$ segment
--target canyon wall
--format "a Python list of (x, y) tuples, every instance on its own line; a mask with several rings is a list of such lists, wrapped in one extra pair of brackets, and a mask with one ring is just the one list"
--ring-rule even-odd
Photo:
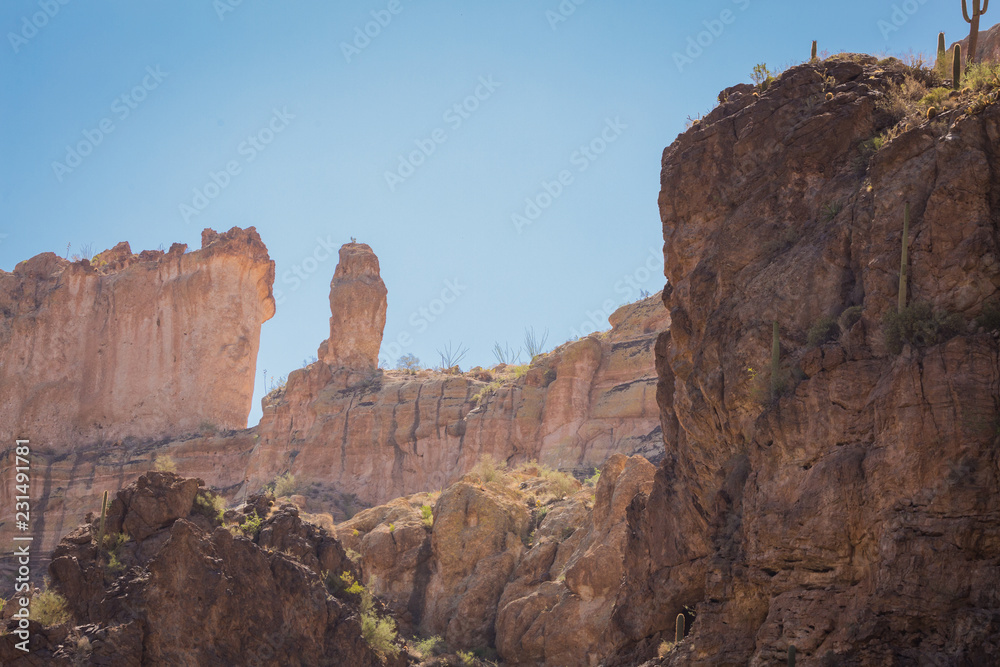
[(5, 416), (0, 425), (0, 439), (29, 438), (38, 449), (65, 453), (86, 444), (134, 439), (155, 440), (194, 431), (205, 421), (221, 428), (245, 428), (251, 406), (261, 324), (274, 315), (275, 306), (271, 291), (275, 268), (255, 230), (235, 228), (222, 236), (205, 229), (200, 250), (188, 253), (177, 243), (167, 252), (147, 251), (135, 256), (125, 242), (87, 261), (70, 262), (48, 252), (18, 264), (12, 273), (0, 272), (0, 408)]
[[(639, 454), (658, 462), (663, 451), (652, 349), (658, 335), (670, 324), (658, 295), (623, 307), (611, 316), (612, 330), (559, 346), (527, 366), (457, 372), (379, 370), (374, 365), (384, 322), (386, 298), (375, 255), (366, 244), (345, 244), (331, 287), (331, 340), (347, 329), (354, 333), (320, 345), (321, 360), (289, 374), (287, 384), (263, 399), (264, 413), (260, 425), (246, 430), (210, 411), (220, 398), (204, 396), (199, 408), (190, 414), (166, 399), (157, 415), (172, 417), (164, 424), (181, 437), (126, 437), (118, 442), (79, 443), (33, 451), (33, 529), (45, 554), (90, 511), (98, 510), (104, 489), (114, 492), (155, 467), (156, 457), (170, 457), (179, 472), (201, 478), (235, 502), (290, 472), (299, 491), (309, 497), (311, 509), (342, 520), (347, 512), (420, 491), (440, 489), (454, 483), (485, 454), (513, 463), (532, 459), (580, 474), (588, 474), (614, 453)], [(261, 303), (260, 283), (231, 270), (241, 265), (237, 249), (245, 245), (264, 258), (267, 254), (254, 233), (228, 234), (226, 243), (184, 256), (178, 249), (148, 264), (139, 261), (123, 271), (166, 272), (183, 259), (184, 267), (211, 267), (185, 273), (170, 294), (190, 294), (194, 305), (179, 311), (195, 321), (186, 323), (178, 312), (161, 321), (194, 333), (216, 320), (197, 313), (199, 292), (182, 286), (188, 282), (209, 285), (229, 296), (221, 302), (234, 312), (252, 311)], [(206, 384), (242, 378), (242, 372), (218, 368), (228, 357), (190, 350), (179, 369), (211, 375)], [(152, 304), (114, 301), (133, 310), (115, 314), (114, 321), (142, 322)], [(137, 431), (115, 423), (99, 432), (134, 436)], [(49, 258), (64, 271), (95, 271)], [(194, 340), (218, 350), (216, 341), (199, 332)], [(229, 260), (220, 267), (213, 257), (226, 247)], [(52, 418), (50, 433), (71, 428)], [(0, 492), (12, 492), (13, 479), (4, 479)], [(248, 366), (248, 387), (252, 384), (253, 362), (243, 359)], [(11, 531), (9, 522), (0, 527), (0, 540)], [(137, 372), (136, 385), (148, 381), (147, 374)], [(221, 336), (233, 327), (217, 327)], [(42, 327), (34, 335), (48, 335)]]
[[(791, 68), (763, 91), (744, 84), (723, 92), (720, 105), (663, 152), (660, 200), (669, 284), (663, 295), (673, 326), (656, 344), (665, 427), (676, 430), (648, 498), (637, 497), (630, 507), (624, 581), (608, 638), (619, 650), (613, 664), (632, 665), (655, 655), (660, 641), (673, 638), (674, 617), (690, 608), (691, 634), (655, 664), (724, 666), (781, 664), (791, 644), (804, 665), (996, 664), (1000, 657), (1000, 333), (1000, 108), (994, 99), (978, 107), (968, 93), (931, 121), (892, 106), (909, 68), (894, 60), (849, 55)], [(896, 316), (905, 206), (910, 207), (908, 310)], [(769, 369), (773, 320), (780, 331), (779, 380), (772, 393)]]

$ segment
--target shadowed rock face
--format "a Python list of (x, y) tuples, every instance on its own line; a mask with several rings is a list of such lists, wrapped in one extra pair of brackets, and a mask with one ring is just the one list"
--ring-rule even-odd
[[(977, 62), (1000, 62), (1000, 22), (987, 29), (981, 29), (979, 32), (977, 46)], [(961, 44), (963, 54), (968, 54), (969, 44), (969, 35), (957, 43)], [(989, 13), (984, 15), (983, 20), (988, 20), (993, 17)], [(951, 48), (953, 49), (954, 43)]]
[[(673, 325), (656, 346), (665, 431), (676, 428), (648, 499), (638, 498), (628, 510), (630, 538), (625, 554), (625, 578), (611, 631), (623, 645), (614, 664), (633, 665), (655, 654), (659, 641), (673, 638), (674, 617), (689, 604), (697, 610), (690, 637), (661, 662), (673, 665), (772, 665), (794, 644), (804, 664), (997, 664), (1000, 656), (1000, 469), (997, 456), (1000, 395), (997, 334), (982, 331), (974, 319), (1000, 297), (1000, 106), (993, 104), (975, 116), (958, 109), (905, 130), (868, 159), (857, 148), (890, 124), (876, 103), (904, 72), (897, 66), (859, 57), (791, 68), (756, 101), (747, 85), (729, 89), (727, 101), (664, 151), (660, 201), (669, 285), (664, 296)], [(884, 315), (896, 308), (903, 210), (911, 205), (908, 299), (957, 316), (957, 336), (890, 355), (884, 340)], [(772, 402), (766, 381), (773, 319), (778, 321), (786, 390)], [(825, 343), (810, 346), (808, 331), (825, 316), (840, 321)]]
[(94, 442), (114, 442), (127, 438), (155, 440), (196, 430), (204, 422), (220, 428), (244, 428), (251, 407), (260, 328), (276, 312), (271, 290), (275, 267), (255, 230), (234, 228), (223, 235), (205, 229), (200, 250), (185, 254), (185, 246), (175, 244), (169, 252), (147, 251), (134, 256), (126, 242), (83, 262), (71, 263), (49, 252), (20, 263), (12, 273), (0, 272), (0, 409), (5, 417), (0, 424), (0, 437), (5, 444), (16, 438), (30, 439), (38, 449), (62, 454)]
[(330, 338), (319, 347), (318, 359), (335, 368), (342, 367), (360, 369), (374, 369), (378, 364), (378, 356), (386, 320), (387, 300), (387, 290), (381, 278), (378, 259), (367, 244), (351, 243), (343, 246), (339, 252), (339, 261), (331, 283), (330, 300), (331, 315), (330, 322)]
[[(322, 530), (301, 522), (295, 507), (283, 507), (266, 520), (256, 537), (235, 536), (195, 502), (201, 480), (182, 479), (170, 473), (149, 473), (119, 492), (108, 514), (106, 531), (111, 534), (124, 530), (128, 539), (113, 551), (125, 571), (109, 570), (107, 555), (99, 563), (96, 543), (97, 521), (87, 523), (66, 537), (56, 550), (50, 570), (54, 587), (66, 596), (76, 629), (67, 637), (65, 629), (36, 627), (30, 656), (14, 650), (12, 637), (0, 637), (0, 660), (11, 667), (36, 664), (167, 665), (203, 666), (232, 665), (285, 666), (404, 665), (405, 657), (386, 658), (373, 651), (363, 639), (356, 602), (331, 596), (323, 583), (321, 571), (355, 571), (339, 544)], [(247, 510), (267, 512), (267, 503), (259, 497)]]
[[(607, 460), (595, 489), (570, 483), (565, 500), (554, 497), (552, 481), (531, 464), (487, 482), (475, 471), (440, 494), (418, 494), (364, 511), (336, 528), (346, 547), (359, 553), (365, 583), (385, 600), (401, 622), (425, 635), (440, 635), (452, 646), (469, 649), (495, 646), (506, 665), (595, 665), (612, 648), (604, 643), (622, 574), (627, 508), (636, 496), (645, 497), (651, 488), (655, 467), (643, 458), (614, 455)], [(424, 506), (432, 510), (432, 526), (422, 510)]]

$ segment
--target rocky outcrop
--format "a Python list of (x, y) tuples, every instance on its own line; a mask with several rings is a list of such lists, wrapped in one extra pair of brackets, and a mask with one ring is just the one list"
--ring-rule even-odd
[(91, 443), (113, 443), (128, 438), (151, 441), (196, 431), (203, 422), (221, 428), (245, 428), (251, 406), (260, 328), (276, 311), (271, 291), (275, 267), (255, 230), (234, 228), (223, 235), (205, 229), (200, 250), (186, 254), (184, 245), (176, 244), (167, 252), (145, 251), (135, 256), (125, 242), (88, 260), (71, 263), (47, 252), (18, 264), (13, 273), (0, 272), (0, 408), (5, 416), (0, 425), (0, 439), (9, 444), (16, 438), (31, 439), (37, 450), (65, 454)]
[(595, 489), (530, 463), (508, 473), (480, 467), (440, 494), (417, 494), (365, 511), (337, 526), (337, 534), (347, 548), (358, 553), (364, 581), (410, 629), (424, 635), (439, 635), (452, 647), (483, 650), (495, 648), (506, 665), (595, 665), (610, 649), (603, 642), (621, 579), (626, 532), (625, 512), (633, 498), (650, 492), (655, 468), (645, 458), (613, 455), (603, 469)]
[[(59, 629), (36, 628), (34, 651), (27, 655), (14, 650), (9, 636), (0, 638), (0, 658), (13, 667), (44, 659), (46, 664), (161, 665), (402, 665), (405, 658), (378, 655), (363, 639), (357, 603), (331, 595), (315, 565), (351, 572), (353, 567), (336, 542), (320, 530), (302, 525), (294, 508), (283, 508), (263, 522), (259, 535), (225, 527), (194, 497), (207, 498), (199, 480), (183, 480), (170, 473), (151, 473), (119, 492), (107, 519), (108, 534), (125, 538), (109, 540), (109, 553), (99, 557), (96, 543), (97, 521), (91, 521), (66, 537), (57, 549), (50, 569), (54, 588), (66, 596), (74, 619), (71, 631), (58, 644)], [(317, 560), (313, 567), (299, 559), (296, 552)], [(142, 527), (139, 533), (129, 532), (134, 525)]]
[[(722, 104), (663, 153), (660, 202), (669, 285), (663, 296), (673, 324), (657, 345), (665, 428), (677, 428), (647, 500), (639, 496), (630, 506), (625, 575), (611, 630), (621, 647), (613, 664), (632, 665), (655, 654), (661, 640), (673, 637), (674, 617), (690, 605), (696, 615), (689, 638), (665, 655), (663, 665), (775, 665), (794, 644), (801, 664), (994, 664), (1000, 657), (1000, 599), (993, 593), (1000, 576), (1000, 472), (996, 459), (1000, 389), (995, 311), (1000, 288), (998, 221), (1000, 214), (1000, 105), (962, 106), (929, 122), (908, 117), (898, 126), (883, 101), (909, 71), (896, 62), (851, 55), (791, 68), (756, 99), (748, 85), (728, 90)], [(928, 303), (895, 319), (904, 206), (911, 206), (908, 301)], [(771, 398), (767, 374), (773, 322), (779, 323), (781, 352), (777, 397)], [(891, 329), (910, 322), (914, 332), (893, 355)], [(874, 155), (865, 152), (880, 133), (888, 139)]]
[(331, 283), (330, 300), (331, 315), (330, 322), (330, 338), (319, 347), (318, 358), (329, 366), (362, 369), (374, 369), (378, 364), (378, 356), (386, 320), (387, 302), (387, 290), (381, 278), (378, 259), (368, 245), (352, 242), (341, 247), (337, 266)]
[(329, 485), (373, 505), (415, 492), (443, 488), (455, 482), (485, 454), (512, 463), (533, 459), (556, 468), (587, 474), (614, 453), (639, 454), (658, 461), (663, 445), (656, 395), (656, 380), (653, 351), (656, 336), (670, 324), (658, 298), (651, 298), (621, 308), (611, 316), (612, 330), (565, 344), (535, 360), (529, 367), (454, 374), (430, 372), (336, 370), (321, 362), (290, 373), (286, 387), (267, 398), (255, 448), (247, 472), (250, 488), (257, 488), (289, 470), (301, 485)]

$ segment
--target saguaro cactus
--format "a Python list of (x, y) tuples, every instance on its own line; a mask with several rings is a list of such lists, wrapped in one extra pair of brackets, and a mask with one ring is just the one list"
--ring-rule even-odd
[(685, 633), (685, 618), (684, 614), (678, 614), (675, 623), (675, 640), (678, 644), (680, 642), (684, 639)]
[(794, 645), (790, 645), (788, 648), (787, 659), (787, 663), (788, 667), (795, 667), (796, 661), (796, 649)]
[(976, 58), (980, 21), (980, 17), (988, 11), (988, 6), (989, 0), (973, 0), (973, 11), (970, 17), (966, 0), (962, 0), (963, 15), (965, 19), (970, 25), (970, 29), (969, 50), (967, 58), (967, 64), (973, 63)]
[(103, 495), (102, 506), (100, 518), (97, 543), (98, 549), (98, 554), (102, 553), (104, 539), (106, 515), (108, 503), (108, 491), (106, 490)]
[(817, 59), (817, 49), (818, 45), (816, 40), (812, 40), (811, 55), (811, 60), (813, 61)]
[(956, 44), (954, 48), (953, 69), (953, 88), (957, 91), (961, 86), (962, 66), (961, 60), (962, 56), (962, 52), (960, 44)]
[(937, 56), (935, 70), (939, 76), (944, 77), (947, 71), (947, 50), (945, 36), (945, 32), (940, 32), (938, 37)]
[(910, 206), (907, 202), (904, 207), (904, 216), (900, 272), (898, 292), (898, 303), (897, 312), (901, 313), (906, 306), (908, 270), (908, 242), (909, 228)]
[(778, 395), (780, 387), (779, 373), (780, 355), (779, 326), (776, 320), (773, 322), (772, 345), (771, 374), (771, 393), (772, 399)]

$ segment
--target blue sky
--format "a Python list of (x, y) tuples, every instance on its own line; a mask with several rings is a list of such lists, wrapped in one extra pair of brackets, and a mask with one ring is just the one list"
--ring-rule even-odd
[(750, 0), (691, 2), (523, 1), (475, 3), (386, 0), (339, 2), (256, 0), (179, 0), (163, 1), (4, 0), (0, 8), (0, 156), (0, 269), (47, 250), (70, 255), (89, 243), (97, 252), (126, 239), (135, 252), (179, 242), (198, 248), (202, 229), (256, 226), (277, 265), (278, 315), (263, 327), (252, 423), (258, 421), (263, 368), (277, 379), (309, 360), (328, 333), (328, 291), (336, 260), (324, 248), (358, 238), (378, 254), (390, 300), (383, 353), (413, 353), (430, 366), (447, 343), (469, 347), (462, 368), (495, 363), (490, 350), (497, 340), (518, 347), (526, 326), (549, 332), (548, 347), (607, 326), (607, 309), (662, 288), (661, 233), (657, 207), (660, 154), (692, 118), (711, 110), (721, 89), (745, 80), (759, 61), (779, 70), (807, 59), (812, 38), (826, 51), (933, 52), (940, 29), (953, 41), (968, 33), (957, 2), (853, 0), (832, 3)]

